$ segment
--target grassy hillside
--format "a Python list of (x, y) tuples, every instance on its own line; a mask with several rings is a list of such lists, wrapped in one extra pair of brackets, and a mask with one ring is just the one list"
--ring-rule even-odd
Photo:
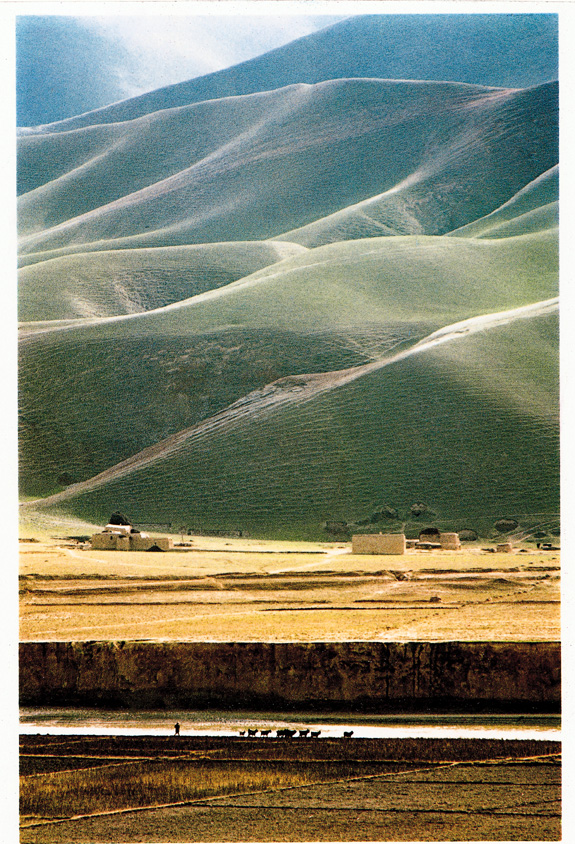
[(489, 530), (498, 516), (555, 517), (558, 507), (557, 331), (558, 247), (558, 112), (556, 74), (556, 15), (386, 15), (356, 17), (240, 66), (20, 135), (18, 159), (20, 263), (20, 473), (22, 497), (45, 497), (45, 512), (100, 522), (118, 507), (140, 522), (172, 522), (198, 529), (240, 529), (270, 537), (325, 538), (324, 523), (340, 522), (366, 528), (379, 507), (398, 514), (391, 527), (418, 530), (410, 505), (421, 501), (444, 527)]
[(355, 375), (334, 382), (324, 379), (321, 387), (285, 385), (286, 400), (266, 403), (264, 394), (253, 396), (251, 413), (240, 403), (217, 423), (205, 423), (91, 482), (86, 489), (73, 488), (45, 506), (101, 522), (117, 506), (128, 506), (135, 521), (172, 522), (198, 528), (240, 529), (266, 536), (321, 536), (325, 521), (363, 522), (382, 503), (398, 510), (400, 518), (408, 518), (412, 503), (424, 502), (442, 523), (483, 530), (488, 522), (509, 514), (552, 514), (558, 510), (557, 330), (555, 317), (542, 312), (492, 323), (468, 333), (462, 326), (444, 344), (427, 343), (386, 363), (360, 369)]
[[(22, 138), (18, 164), (24, 190), (19, 212), (22, 254), (73, 247), (87, 252), (91, 243), (156, 233), (154, 245), (162, 245), (161, 232), (184, 226), (190, 243), (262, 239), (282, 234), (374, 197), (369, 213), (382, 225), (376, 233), (443, 234), (492, 212), (557, 163), (557, 92), (555, 84), (522, 91), (488, 89), (457, 84), (366, 80), (338, 80), (311, 86), (299, 85), (264, 94), (214, 101), (162, 112), (113, 126), (94, 126), (80, 131)], [(53, 159), (56, 178), (38, 185), (39, 161), (45, 162), (49, 178)], [(90, 155), (83, 148), (83, 136), (102, 133), (106, 139), (89, 140)]]
[(450, 236), (465, 237), (476, 237), (505, 236), (513, 231), (517, 234), (523, 233), (519, 230), (524, 222), (533, 231), (534, 219), (541, 228), (558, 225), (559, 175), (559, 167), (555, 166), (524, 187), (513, 197), (499, 208), (485, 216), (449, 233)]
[(526, 14), (465, 15), (449, 14), (365, 15), (353, 17), (238, 65), (203, 77), (167, 87), (51, 125), (49, 131), (62, 131), (93, 124), (123, 121), (159, 110), (211, 99), (248, 94), (302, 82), (314, 83), (337, 78), (369, 78), (446, 80), (500, 87), (528, 87), (556, 79), (558, 71), (558, 20), (556, 15)]
[(283, 377), (334, 371), (382, 359), (391, 352), (405, 348), (447, 324), (485, 313), (518, 307), (557, 295), (557, 237), (551, 231), (530, 236), (499, 240), (451, 238), (386, 238), (332, 244), (283, 261), (229, 285), (154, 311), (124, 317), (25, 325), (20, 355), (21, 461), (22, 493), (30, 495), (46, 494), (55, 490), (59, 475), (67, 474), (75, 481), (83, 480), (176, 432), (220, 412), (250, 392)]
[(492, 238), (512, 237), (539, 232), (549, 229), (558, 229), (559, 223), (559, 202), (554, 202), (520, 215), (507, 221), (496, 222), (476, 237)]
[(291, 257), (230, 284), (158, 310), (111, 320), (91, 319), (23, 326), (24, 337), (44, 331), (53, 336), (41, 341), (66, 343), (197, 335), (202, 333), (240, 328), (267, 329), (306, 334), (402, 323), (425, 324), (425, 332), (476, 314), (511, 308), (554, 296), (557, 292), (558, 276), (557, 231), (552, 229), (521, 237), (495, 240), (465, 238), (414, 237), (376, 238), (332, 244)]
[[(186, 247), (194, 245), (199, 247), (208, 246), (215, 246), (223, 249), (230, 244), (235, 252), (234, 244), (252, 244), (251, 249), (258, 251), (257, 243), (266, 243), (268, 249), (273, 249), (277, 245), (275, 241), (268, 240), (262, 241), (228, 241), (223, 244), (193, 244), (193, 227), (185, 222), (157, 230), (133, 236), (104, 239), (87, 244), (79, 243), (72, 243), (58, 249), (52, 249), (42, 252), (33, 252), (20, 255), (18, 259), (18, 267), (23, 268), (46, 261), (73, 255), (80, 255), (84, 256), (98, 252), (110, 252), (116, 250), (132, 250), (135, 256), (137, 250), (147, 250), (181, 246)], [(283, 249), (277, 253), (282, 258), (285, 254), (293, 254), (304, 251), (305, 247), (298, 244), (287, 245), (287, 253)], [(86, 262), (86, 270), (89, 276), (90, 258), (82, 256), (81, 260)]]
[(72, 255), (40, 262), (20, 269), (18, 281), (20, 320), (27, 321), (115, 316), (119, 314), (136, 313), (161, 307), (228, 284), (268, 265), (305, 251), (303, 247), (294, 244), (262, 242), (234, 243), (115, 250)]
[[(278, 241), (296, 242), (311, 248), (333, 242), (350, 239), (372, 238), (384, 235), (394, 235), (404, 230), (413, 233), (419, 232), (420, 224), (414, 215), (409, 199), (427, 183), (425, 177), (419, 186), (406, 185), (404, 190), (393, 189), (379, 196), (372, 197), (305, 226), (276, 237)], [(452, 231), (446, 231), (446, 235), (462, 237), (499, 237), (518, 235), (558, 226), (558, 167), (555, 166), (519, 190), (512, 198), (490, 213)]]

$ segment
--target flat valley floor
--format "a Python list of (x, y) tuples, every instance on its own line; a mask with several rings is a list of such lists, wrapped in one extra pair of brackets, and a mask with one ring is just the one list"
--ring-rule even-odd
[[(21, 741), (23, 777), (25, 793), (61, 789), (53, 816), (22, 815), (21, 844), (79, 844), (83, 842), (126, 842), (365, 841), (560, 840), (560, 744), (556, 742), (470, 740), (466, 741), (327, 739), (102, 738), (22, 736)], [(138, 798), (126, 796), (124, 805), (111, 809), (103, 804), (83, 812), (79, 802), (83, 788), (97, 788), (100, 768), (101, 783), (114, 772), (139, 783)], [(184, 773), (189, 790), (196, 776), (201, 779), (204, 795), (167, 793), (164, 782), (176, 780), (175, 768)], [(255, 769), (258, 776), (249, 787), (229, 784), (238, 764), (244, 773)], [(141, 784), (154, 776), (162, 780), (160, 791), (142, 797)], [(276, 782), (264, 780), (276, 773)]]
[(558, 641), (560, 637), (560, 559), (558, 551), (540, 551), (526, 545), (509, 553), (490, 553), (477, 543), (460, 551), (410, 551), (400, 556), (352, 555), (350, 543), (302, 543), (186, 536), (176, 549), (167, 553), (94, 551), (68, 537), (45, 535), (39, 538), (23, 535), (20, 548), (21, 641), (143, 640), (228, 641), (469, 641)]
[[(21, 735), (21, 844), (127, 844), (159, 842), (332, 841), (560, 840), (560, 746), (559, 742), (456, 740), (439, 748), (429, 739), (364, 739), (219, 738), (42, 736)], [(276, 642), (351, 641), (560, 641), (560, 552), (542, 551), (526, 545), (510, 554), (487, 551), (478, 543), (459, 551), (411, 551), (401, 556), (352, 555), (350, 543), (271, 542), (245, 538), (173, 537), (179, 546), (166, 553), (93, 551), (83, 542), (54, 529), (53, 535), (22, 532), (20, 569), (21, 641), (147, 640)]]

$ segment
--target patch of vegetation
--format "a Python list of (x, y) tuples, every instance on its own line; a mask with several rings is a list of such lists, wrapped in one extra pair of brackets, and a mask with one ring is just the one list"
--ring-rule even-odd
[(256, 761), (243, 760), (229, 761), (152, 759), (144, 761), (130, 760), (123, 763), (109, 763), (102, 766), (52, 772), (39, 776), (22, 777), (20, 791), (20, 811), (23, 816), (60, 817), (118, 809), (165, 804), (266, 789), (300, 786), (331, 779), (377, 773), (379, 767), (364, 763), (319, 762), (314, 760)]
[(518, 522), (514, 519), (510, 518), (505, 518), (497, 521), (494, 526), (497, 532), (504, 534), (510, 533), (518, 528), (519, 526)]

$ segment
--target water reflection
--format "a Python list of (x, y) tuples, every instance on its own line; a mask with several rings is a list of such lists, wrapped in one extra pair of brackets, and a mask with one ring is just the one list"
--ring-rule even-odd
[(354, 737), (380, 738), (444, 738), (483, 737), (488, 738), (560, 740), (560, 715), (458, 714), (425, 714), (361, 715), (346, 713), (329, 714), (314, 712), (233, 712), (212, 710), (192, 711), (188, 710), (156, 711), (110, 710), (62, 707), (58, 708), (21, 708), (20, 713), (20, 734), (144, 735), (173, 735), (175, 723), (179, 723), (181, 735), (199, 736), (203, 735), (232, 736), (251, 729), (275, 731), (284, 728), (321, 730), (321, 737), (341, 737), (344, 731), (353, 730)]

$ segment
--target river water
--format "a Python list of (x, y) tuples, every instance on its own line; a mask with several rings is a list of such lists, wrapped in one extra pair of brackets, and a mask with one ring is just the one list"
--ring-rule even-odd
[(21, 708), (20, 713), (20, 734), (138, 735), (172, 735), (176, 721), (181, 725), (181, 735), (198, 736), (233, 736), (249, 728), (275, 731), (282, 728), (321, 730), (321, 735), (327, 737), (341, 737), (344, 731), (353, 730), (354, 737), (379, 738), (490, 738), (561, 740), (561, 723), (559, 715), (457, 714), (362, 715), (346, 713), (290, 712), (252, 712), (207, 710), (139, 711), (60, 707), (56, 708)]

